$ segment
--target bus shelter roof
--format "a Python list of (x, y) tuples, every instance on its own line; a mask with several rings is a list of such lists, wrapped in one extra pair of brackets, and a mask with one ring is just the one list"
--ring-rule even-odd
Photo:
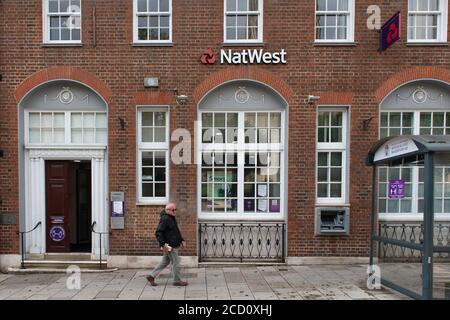
[(373, 145), (368, 154), (366, 161), (367, 165), (374, 165), (387, 164), (393, 161), (412, 156), (433, 152), (450, 152), (450, 135), (408, 135), (404, 136), (395, 136), (382, 139)]

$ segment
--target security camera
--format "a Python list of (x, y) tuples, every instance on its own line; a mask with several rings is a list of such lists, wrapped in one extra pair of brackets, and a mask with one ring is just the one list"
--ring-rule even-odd
[(181, 105), (185, 105), (187, 103), (188, 99), (189, 98), (185, 95), (178, 95), (176, 99), (178, 104)]
[(304, 101), (308, 103), (313, 103), (315, 101), (319, 100), (320, 98), (319, 96), (309, 95), (308, 95), (307, 99)]

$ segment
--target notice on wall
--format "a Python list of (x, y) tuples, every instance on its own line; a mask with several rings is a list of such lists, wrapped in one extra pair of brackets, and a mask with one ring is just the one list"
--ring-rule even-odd
[(119, 201), (113, 201), (113, 207), (112, 216), (117, 216), (115, 217), (123, 216), (123, 202)]
[(124, 216), (125, 212), (124, 207), (124, 193), (122, 192), (111, 192), (111, 229), (124, 229)]

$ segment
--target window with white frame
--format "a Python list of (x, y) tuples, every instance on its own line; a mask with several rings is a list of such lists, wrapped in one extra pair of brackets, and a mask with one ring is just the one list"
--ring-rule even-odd
[(65, 43), (81, 43), (81, 0), (43, 0), (44, 14), (44, 43), (64, 44)]
[[(379, 167), (378, 172), (378, 211), (381, 218), (387, 215), (392, 216), (410, 214), (419, 214), (423, 213), (424, 199), (424, 178), (423, 155), (412, 159), (417, 164), (413, 166), (403, 162), (391, 167)], [(450, 134), (450, 112), (440, 111), (410, 111), (406, 112), (402, 111), (391, 110), (380, 112), (380, 139), (388, 136), (405, 135), (417, 135), (421, 134), (428, 135), (435, 135)], [(435, 191), (434, 207), (436, 214), (450, 214), (450, 166), (437, 164), (434, 169)], [(390, 198), (388, 193), (389, 191), (389, 181), (398, 179), (405, 180), (405, 197), (400, 199)]]
[(168, 113), (167, 109), (162, 108), (158, 109), (152, 108), (138, 108), (138, 177), (139, 203), (164, 203), (168, 201), (169, 181), (168, 183), (169, 153), (169, 138)]
[(202, 152), (202, 210), (208, 212), (237, 212), (238, 208), (238, 169), (237, 152), (216, 152)]
[(380, 137), (394, 136), (399, 135), (408, 135), (412, 134), (413, 130), (413, 122), (414, 112), (381, 112), (381, 118), (382, 116), (380, 127)]
[(316, 0), (316, 21), (315, 26), (316, 42), (350, 42), (354, 41), (354, 12), (355, 10), (354, 5), (354, 0)]
[(224, 0), (225, 11), (224, 9), (224, 24), (225, 42), (262, 42), (263, 34), (263, 0)]
[(244, 212), (280, 212), (281, 183), (280, 176), (281, 169), (280, 162), (280, 152), (245, 152), (244, 175)]
[(347, 113), (346, 109), (331, 109), (322, 107), (318, 109), (317, 121), (317, 155), (316, 182), (317, 204), (344, 204), (346, 200), (346, 180), (347, 146)]
[(283, 137), (281, 129), (281, 124), (283, 120), (283, 112), (215, 112), (203, 111), (201, 117), (202, 135), (200, 149), (201, 162), (200, 173), (200, 187), (201, 217), (213, 217), (221, 214), (225, 218), (261, 217), (282, 218), (283, 196)]
[[(411, 213), (413, 210), (413, 198), (414, 200), (413, 183), (414, 167), (410, 166), (401, 166), (389, 167), (380, 167), (378, 173), (378, 187), (379, 185), (378, 194), (379, 200), (378, 209), (381, 214), (386, 212), (395, 213)], [(401, 199), (397, 199), (389, 198), (388, 194), (389, 190), (389, 180), (403, 180), (405, 183), (405, 196)]]
[(157, 43), (172, 42), (172, 0), (133, 0), (133, 6), (134, 10), (133, 21), (134, 29), (133, 27), (134, 41), (136, 43)]
[[(450, 166), (444, 166), (441, 164), (436, 164), (434, 171), (434, 197), (434, 212), (438, 215), (443, 214), (450, 215)], [(419, 188), (418, 211), (423, 213), (424, 199), (424, 168), (419, 168)], [(446, 156), (445, 163), (449, 163), (448, 155), (444, 155)]]
[(64, 144), (83, 145), (107, 145), (107, 112), (37, 112), (31, 111), (26, 113), (27, 129), (27, 143), (31, 145), (60, 145)]
[(71, 142), (76, 144), (79, 143), (84, 144), (93, 143), (97, 143), (106, 144), (107, 140), (107, 124), (106, 113), (84, 112), (72, 112), (71, 115)]
[(450, 134), (450, 112), (442, 111), (415, 111), (411, 112), (397, 111), (382, 111), (380, 114), (380, 139), (390, 136), (415, 134), (416, 135), (445, 135)]
[(408, 0), (408, 42), (447, 42), (447, 22), (448, 0)]

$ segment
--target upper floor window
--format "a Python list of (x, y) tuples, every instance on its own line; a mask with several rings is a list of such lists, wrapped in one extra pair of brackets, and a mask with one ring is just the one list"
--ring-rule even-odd
[(57, 44), (72, 43), (81, 43), (81, 0), (44, 0), (44, 43), (53, 43)]
[(262, 14), (263, 10), (263, 0), (225, 0), (225, 20), (224, 24), (225, 28), (225, 42), (262, 42), (263, 34), (262, 30), (263, 24), (263, 18)]
[(448, 0), (409, 0), (408, 7), (408, 42), (447, 42), (447, 14)]
[(316, 0), (316, 42), (350, 42), (354, 41), (354, 0)]
[(172, 42), (172, 0), (133, 0), (134, 13), (133, 18), (133, 25), (134, 43), (147, 43)]

